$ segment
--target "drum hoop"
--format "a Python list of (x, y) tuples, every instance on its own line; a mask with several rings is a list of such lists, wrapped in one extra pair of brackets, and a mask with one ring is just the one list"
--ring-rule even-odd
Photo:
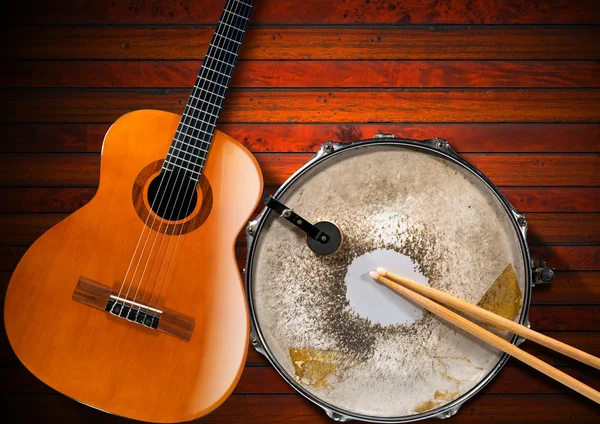
[[(462, 405), (487, 385), (499, 372), (511, 355), (503, 354), (499, 361), (481, 381), (464, 394), (441, 407), (414, 415), (397, 417), (376, 417), (355, 413), (339, 408), (324, 401), (309, 392), (286, 372), (270, 350), (259, 327), (255, 311), (251, 281), (254, 252), (262, 228), (271, 211), (266, 207), (253, 222), (249, 224), (247, 232), (248, 249), (245, 273), (245, 285), (250, 314), (251, 338), (254, 348), (265, 357), (280, 375), (297, 391), (307, 399), (324, 410), (329, 417), (337, 421), (344, 421), (352, 419), (376, 423), (405, 423), (430, 418), (447, 418), (455, 414)], [(399, 138), (372, 138), (344, 144), (327, 142), (319, 150), (317, 154), (288, 178), (272, 196), (277, 199), (297, 180), (309, 170), (318, 164), (347, 151), (371, 145), (377, 145), (397, 147), (401, 146), (423, 151), (445, 158), (469, 171), (481, 180), (500, 202), (509, 216), (518, 237), (525, 269), (524, 294), (522, 312), (519, 323), (530, 327), (528, 316), (530, 308), (533, 273), (531, 258), (526, 238), (527, 226), (524, 215), (514, 208), (495, 185), (480, 171), (452, 150), (446, 141), (438, 138), (427, 140), (415, 140)], [(514, 334), (510, 342), (516, 346), (525, 340)]]

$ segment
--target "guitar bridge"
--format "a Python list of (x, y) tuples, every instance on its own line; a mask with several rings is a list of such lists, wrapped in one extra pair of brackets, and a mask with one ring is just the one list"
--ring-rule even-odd
[(195, 324), (194, 318), (166, 309), (158, 309), (121, 297), (110, 288), (90, 280), (80, 278), (71, 297), (76, 302), (84, 304), (139, 325), (162, 332), (187, 341), (191, 339)]
[(117, 296), (111, 295), (106, 306), (105, 310), (112, 314), (129, 320), (145, 326), (151, 328), (157, 329), (160, 318), (161, 311)]

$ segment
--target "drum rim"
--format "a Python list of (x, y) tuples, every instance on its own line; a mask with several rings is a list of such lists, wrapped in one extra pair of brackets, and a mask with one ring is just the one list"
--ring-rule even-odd
[[(264, 356), (280, 375), (301, 395), (324, 410), (329, 417), (337, 421), (344, 421), (352, 419), (368, 422), (381, 423), (400, 423), (411, 422), (429, 418), (446, 418), (455, 414), (463, 404), (484, 388), (499, 373), (511, 355), (503, 354), (497, 363), (485, 376), (481, 381), (463, 395), (440, 407), (418, 414), (395, 417), (379, 417), (359, 414), (334, 406), (312, 394), (285, 371), (268, 347), (258, 323), (252, 293), (252, 269), (255, 248), (265, 221), (271, 212), (268, 208), (264, 208), (256, 219), (249, 224), (247, 232), (248, 248), (245, 272), (245, 286), (249, 309), (251, 332), (251, 341), (255, 349)], [(322, 145), (316, 155), (295, 172), (278, 188), (273, 197), (277, 199), (298, 179), (316, 165), (338, 155), (350, 150), (372, 145), (399, 147), (408, 147), (442, 157), (461, 166), (478, 177), (500, 202), (509, 216), (518, 237), (525, 269), (524, 293), (522, 311), (519, 323), (529, 327), (528, 317), (530, 309), (531, 295), (533, 284), (533, 273), (531, 257), (526, 238), (527, 224), (523, 215), (512, 206), (496, 186), (480, 171), (467, 161), (454, 152), (446, 141), (438, 138), (427, 140), (416, 140), (400, 138), (371, 138), (344, 144), (328, 142)], [(509, 342), (516, 345), (524, 340), (515, 334)]]

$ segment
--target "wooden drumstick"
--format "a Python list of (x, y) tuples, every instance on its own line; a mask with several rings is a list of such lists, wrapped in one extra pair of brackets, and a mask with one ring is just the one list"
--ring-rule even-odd
[(370, 276), (424, 308), (478, 338), (525, 363), (583, 395), (600, 404), (600, 392), (599, 392), (557, 369), (503, 339), (439, 304), (387, 278), (375, 271), (371, 271)]
[(600, 358), (594, 356), (564, 343), (530, 329), (520, 324), (500, 316), (480, 307), (448, 294), (392, 273), (383, 268), (378, 268), (377, 273), (422, 295), (450, 306), (473, 317), (502, 330), (506, 330), (551, 349), (556, 351), (595, 368), (600, 370)]

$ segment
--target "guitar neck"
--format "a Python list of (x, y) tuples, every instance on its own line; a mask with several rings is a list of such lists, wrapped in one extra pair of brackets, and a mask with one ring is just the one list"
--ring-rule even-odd
[(163, 165), (163, 170), (174, 171), (184, 171), (191, 179), (198, 181), (205, 163), (217, 123), (245, 32), (254, 1), (250, 0), (227, 0), (226, 4), (213, 36), (199, 73), (186, 105), (170, 148)]

